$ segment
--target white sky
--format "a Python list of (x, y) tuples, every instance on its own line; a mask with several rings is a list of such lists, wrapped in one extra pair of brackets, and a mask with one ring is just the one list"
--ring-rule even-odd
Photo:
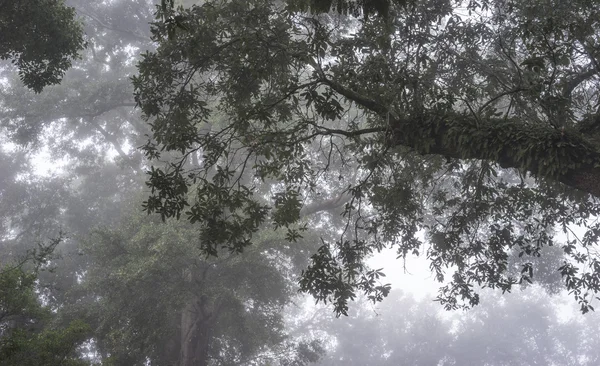
[(434, 275), (429, 270), (429, 263), (423, 254), (419, 257), (409, 256), (404, 263), (403, 258), (397, 259), (397, 255), (395, 249), (386, 249), (376, 255), (368, 261), (369, 266), (374, 269), (382, 268), (387, 277), (381, 279), (381, 283), (392, 283), (392, 290), (397, 289), (413, 294), (417, 298), (429, 297), (434, 298), (440, 285), (435, 279)]

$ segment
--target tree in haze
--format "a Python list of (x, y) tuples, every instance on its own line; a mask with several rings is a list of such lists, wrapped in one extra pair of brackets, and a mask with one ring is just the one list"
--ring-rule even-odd
[(39, 271), (50, 261), (52, 253), (63, 238), (59, 237), (53, 240), (48, 244), (40, 244), (35, 250), (31, 250), (17, 261), (13, 262), (6, 260), (6, 256), (0, 264), (0, 364), (4, 366), (34, 366), (38, 365), (57, 366), (63, 365), (67, 366), (88, 365), (89, 363), (81, 359), (78, 349), (88, 338), (90, 330), (88, 325), (79, 320), (72, 321), (68, 326), (62, 327), (52, 324), (52, 318), (51, 310), (40, 303), (37, 282)]
[(23, 83), (34, 91), (39, 92), (47, 85), (58, 84), (67, 70), (71, 67), (73, 60), (78, 58), (80, 52), (84, 46), (83, 31), (81, 23), (75, 19), (75, 9), (64, 4), (63, 0), (21, 0), (17, 1), (3, 0), (0, 4), (2, 11), (0, 15), (0, 59), (5, 60), (9, 59), (19, 68), (19, 75)]
[[(77, 302), (77, 285), (87, 266), (86, 259), (78, 254), (78, 243), (96, 225), (111, 225), (118, 222), (121, 209), (120, 201), (142, 188), (140, 164), (140, 155), (126, 145), (136, 145), (136, 135), (145, 133), (130, 126), (137, 121), (128, 75), (134, 68), (130, 62), (134, 51), (149, 44), (149, 38), (138, 35), (151, 18), (152, 5), (144, 1), (101, 2), (71, 1), (67, 4), (77, 8), (80, 21), (75, 21), (75, 10), (58, 1), (5, 1), (0, 16), (2, 39), (17, 47), (10, 55), (16, 62), (3, 64), (0, 71), (3, 82), (0, 90), (0, 268), (12, 270), (3, 272), (1, 299), (16, 305), (24, 321), (3, 322), (1, 365), (47, 365), (88, 364), (81, 355), (82, 346), (91, 347), (86, 340), (93, 339), (95, 330), (82, 323), (77, 315), (69, 310), (72, 301)], [(57, 236), (60, 231), (68, 232), (42, 270), (36, 272), (29, 260), (21, 266), (15, 266), (42, 242)], [(76, 40), (81, 40), (84, 28), (91, 45), (76, 56), (82, 44), (70, 56), (62, 47), (71, 47)], [(41, 172), (40, 162), (53, 161), (53, 169)], [(20, 79), (25, 75), (31, 79), (31, 85), (25, 80), (26, 89)], [(45, 31), (53, 32), (51, 43)], [(25, 308), (21, 307), (23, 298), (28, 301)], [(9, 31), (10, 26), (23, 26)], [(74, 67), (65, 72), (72, 61)], [(22, 292), (21, 298), (11, 296)], [(111, 158), (112, 151), (117, 155), (116, 159)], [(61, 84), (53, 85), (63, 77)], [(46, 62), (44, 57), (54, 57)]]
[[(64, 258), (54, 258), (60, 263), (52, 273), (47, 271), (40, 273), (42, 286), (52, 287), (46, 299), (54, 309), (63, 308), (66, 295), (86, 268), (85, 258), (77, 257), (78, 243), (93, 227), (100, 225), (112, 225), (118, 222), (122, 208), (119, 202), (135, 194), (144, 185), (136, 176), (142, 176), (140, 155), (132, 147), (141, 144), (143, 140), (135, 140), (146, 131), (136, 128), (137, 114), (133, 110), (132, 90), (127, 78), (134, 70), (132, 58), (137, 50), (148, 47), (149, 39), (142, 34), (152, 16), (152, 5), (145, 1), (116, 1), (109, 3), (70, 0), (69, 4), (77, 9), (90, 46), (84, 50), (60, 84), (48, 86), (39, 94), (24, 88), (17, 77), (16, 66), (7, 65), (0, 71), (4, 82), (0, 90), (0, 121), (2, 148), (0, 155), (2, 174), (0, 186), (1, 250), (8, 258), (21, 255), (35, 243), (55, 236), (60, 229), (69, 234), (57, 249)], [(40, 160), (45, 164), (51, 160), (54, 169), (40, 172)]]
[[(78, 349), (89, 336), (89, 327), (77, 319), (62, 326), (55, 318), (52, 307), (41, 304), (39, 295), (45, 290), (38, 279), (43, 269), (49, 269), (53, 251), (64, 238), (60, 234), (48, 244), (37, 244), (48, 238), (44, 235), (58, 230), (56, 222), (57, 204), (44, 204), (57, 199), (65, 192), (62, 179), (29, 179), (31, 166), (25, 152), (5, 150), (5, 145), (11, 141), (2, 135), (0, 153), (0, 202), (2, 209), (0, 216), (0, 361), (1, 365), (85, 365), (89, 363), (81, 359)], [(84, 46), (82, 23), (76, 20), (74, 9), (57, 0), (24, 0), (20, 1), (0, 1), (0, 60), (11, 60), (18, 70), (19, 79), (27, 87), (38, 93), (46, 86), (58, 84)], [(3, 66), (1, 71), (6, 74), (13, 71), (11, 67)], [(3, 86), (10, 85), (10, 78), (3, 78)]]
[(372, 306), (357, 305), (345, 322), (321, 316), (320, 325), (334, 340), (326, 356), (316, 364), (322, 366), (347, 365), (351, 366), (384, 365), (492, 365), (497, 366), (548, 365), (591, 366), (599, 363), (598, 347), (600, 340), (596, 331), (600, 319), (596, 313), (583, 317), (577, 315), (571, 301), (565, 303), (565, 294), (552, 295), (537, 286), (531, 291), (517, 291), (500, 297), (492, 296), (483, 299), (481, 305), (468, 311), (443, 311), (426, 297), (417, 300), (409, 293), (394, 290), (388, 299), (375, 310)]
[[(50, 86), (36, 94), (21, 85), (12, 67), (1, 70), (7, 82), (0, 87), (0, 124), (3, 134), (0, 161), (7, 174), (1, 177), (0, 216), (3, 232), (0, 249), (11, 257), (17, 250), (25, 251), (40, 237), (50, 236), (60, 227), (70, 235), (56, 250), (60, 256), (52, 259), (52, 271), (40, 272), (36, 288), (48, 310), (52, 310), (54, 321), (65, 328), (82, 318), (90, 327), (82, 354), (93, 361), (116, 365), (153, 364), (199, 365), (207, 363), (256, 365), (271, 362), (282, 365), (303, 365), (319, 357), (319, 345), (311, 339), (289, 336), (283, 320), (283, 310), (295, 297), (294, 269), (306, 264), (306, 253), (301, 246), (279, 246), (283, 234), (274, 234), (245, 257), (218, 248), (220, 258), (208, 260), (198, 253), (204, 242), (194, 237), (195, 231), (179, 222), (157, 222), (157, 218), (138, 214), (139, 202), (132, 202), (143, 190), (143, 175), (146, 165), (136, 147), (143, 144), (149, 129), (136, 112), (129, 77), (134, 73), (137, 54), (153, 47), (147, 31), (154, 7), (150, 1), (122, 1), (105, 2), (69, 1), (83, 20), (88, 46), (59, 85)], [(36, 175), (34, 157), (39, 151), (45, 151), (59, 164), (51, 171)]]
[[(438, 280), (444, 283), (437, 298), (448, 310), (479, 303), (479, 286), (508, 291), (516, 284), (531, 281), (536, 272), (532, 259), (544, 254), (551, 245), (563, 248), (564, 256), (556, 268), (585, 313), (593, 308), (592, 295), (600, 289), (600, 263), (594, 250), (600, 230), (600, 223), (592, 219), (599, 214), (600, 148), (598, 130), (600, 4), (590, 0), (479, 1), (429, 0), (389, 1), (207, 1), (189, 8), (174, 8), (165, 0), (152, 27), (152, 38), (159, 48), (144, 54), (133, 80), (136, 100), (151, 128), (151, 137), (142, 150), (154, 162), (147, 181), (152, 192), (145, 205), (146, 210), (195, 222), (202, 232), (227, 231), (213, 242), (238, 251), (250, 244), (259, 224), (266, 222), (289, 229), (290, 239), (299, 235), (294, 226), (302, 206), (340, 195), (329, 185), (333, 182), (351, 196), (342, 215), (346, 221), (333, 240), (324, 240), (300, 280), (302, 289), (320, 300), (333, 302), (337, 312), (346, 313), (348, 301), (362, 291), (374, 301), (383, 298), (390, 289), (379, 278), (382, 274), (366, 267), (364, 258), (385, 247), (395, 248), (399, 257), (425, 253)], [(358, 173), (354, 178), (344, 175), (324, 181), (332, 166), (314, 156), (337, 159)], [(269, 203), (262, 203), (254, 191), (265, 180), (279, 183)], [(206, 207), (228, 207), (223, 212), (207, 214)], [(249, 171), (256, 179), (242, 182), (238, 178)], [(572, 233), (574, 224), (586, 230), (582, 236)], [(352, 107), (363, 115), (357, 119), (348, 116)], [(201, 167), (186, 164), (194, 158)]]
[(193, 366), (214, 365), (261, 365), (270, 362), (280, 365), (304, 365), (319, 358), (321, 350), (317, 342), (287, 338), (283, 320), (283, 310), (295, 294), (293, 281), (294, 263), (305, 263), (306, 259), (295, 247), (282, 247), (282, 239), (268, 231), (266, 236), (244, 256), (219, 250), (219, 258), (204, 258), (195, 227), (173, 220), (162, 223), (159, 218), (150, 219), (136, 209), (116, 229), (100, 228), (95, 231), (85, 245), (83, 251), (90, 263), (82, 285), (88, 294), (78, 306), (95, 330), (95, 341), (105, 363), (119, 365), (143, 365), (147, 364)]

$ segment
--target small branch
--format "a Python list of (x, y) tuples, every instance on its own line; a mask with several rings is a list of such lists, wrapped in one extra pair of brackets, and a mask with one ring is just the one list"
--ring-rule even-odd
[(104, 136), (105, 140), (113, 146), (121, 158), (132, 168), (134, 172), (138, 169), (132, 162), (128, 155), (124, 152), (116, 137), (108, 132), (97, 123), (93, 118), (89, 118), (88, 122), (97, 130)]
[[(92, 118), (97, 117), (103, 114), (120, 107), (136, 107), (137, 104), (133, 102), (124, 102), (122, 103), (107, 105), (102, 108), (90, 113), (86, 114), (82, 114), (81, 117), (90, 117)], [(77, 116), (69, 116), (72, 117), (79, 117)]]
[(127, 30), (120, 29), (109, 25), (105, 23), (101, 20), (99, 19), (95, 16), (87, 12), (77, 8), (77, 12), (82, 14), (95, 21), (99, 25), (104, 28), (110, 30), (129, 35), (140, 40), (147, 42), (151, 40), (149, 37), (141, 36), (131, 31)]
[(322, 211), (326, 211), (334, 209), (339, 207), (343, 205), (350, 200), (351, 197), (345, 192), (329, 200), (327, 200), (313, 203), (309, 205), (303, 207), (300, 212), (300, 217), (305, 217)]
[(313, 125), (316, 129), (321, 131), (317, 131), (317, 135), (340, 135), (351, 138), (360, 136), (366, 134), (381, 132), (385, 132), (386, 130), (385, 128), (379, 127), (362, 129), (353, 131), (349, 131), (340, 129), (332, 129), (309, 122), (307, 123)]
[(95, 45), (94, 45), (92, 40), (90, 40), (89, 43), (90, 43), (89, 48), (91, 50), (92, 54), (92, 59), (97, 62), (105, 65), (109, 65), (110, 67), (110, 63), (106, 61), (99, 58), (95, 50)]
[(389, 115), (391, 111), (387, 108), (374, 100), (371, 99), (353, 91), (342, 85), (328, 78), (322, 73), (320, 81), (324, 84), (327, 85), (335, 91), (356, 104), (373, 112), (385, 118)]
[(478, 110), (478, 115), (482, 115), (481, 114), (489, 105), (493, 103), (497, 100), (505, 96), (513, 94), (524, 91), (528, 90), (527, 89), (519, 87), (512, 90), (506, 91), (496, 96), (489, 100), (481, 106)]

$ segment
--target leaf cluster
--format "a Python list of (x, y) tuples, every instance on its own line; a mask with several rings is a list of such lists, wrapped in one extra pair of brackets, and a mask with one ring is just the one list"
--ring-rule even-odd
[(78, 58), (84, 44), (82, 24), (75, 19), (75, 9), (66, 6), (62, 0), (25, 0), (21, 1), (3, 1), (1, 5), (3, 10), (0, 16), (0, 59), (6, 60), (10, 58), (19, 70), (20, 78), (27, 87), (39, 93), (45, 86), (59, 83), (66, 70), (70, 68), (73, 60)]

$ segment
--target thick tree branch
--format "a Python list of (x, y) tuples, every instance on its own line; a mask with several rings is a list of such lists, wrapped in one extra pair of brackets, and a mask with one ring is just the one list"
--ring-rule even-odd
[(538, 177), (555, 180), (600, 198), (600, 148), (574, 129), (559, 130), (546, 126), (528, 123), (522, 120), (507, 120), (499, 119), (475, 120), (473, 117), (450, 111), (443, 115), (425, 112), (417, 118), (403, 117), (396, 117), (380, 104), (345, 87), (331, 80), (327, 80), (323, 82), (340, 94), (364, 108), (389, 120), (390, 135), (386, 143), (395, 146), (401, 145), (409, 147), (422, 154), (433, 154), (460, 159), (480, 159), (494, 162), (504, 168), (514, 168), (528, 172)]
[(504, 168), (514, 168), (531, 173), (536, 176), (555, 180), (600, 198), (600, 153), (599, 148), (583, 138), (577, 131), (571, 130), (566, 131), (544, 126), (530, 125), (520, 120), (505, 121), (497, 119), (476, 122), (467, 116), (456, 114), (442, 116), (430, 116), (418, 119), (395, 120), (392, 124), (392, 136), (388, 143), (395, 145), (408, 146), (423, 154), (436, 154), (459, 159), (480, 159), (494, 162)]

